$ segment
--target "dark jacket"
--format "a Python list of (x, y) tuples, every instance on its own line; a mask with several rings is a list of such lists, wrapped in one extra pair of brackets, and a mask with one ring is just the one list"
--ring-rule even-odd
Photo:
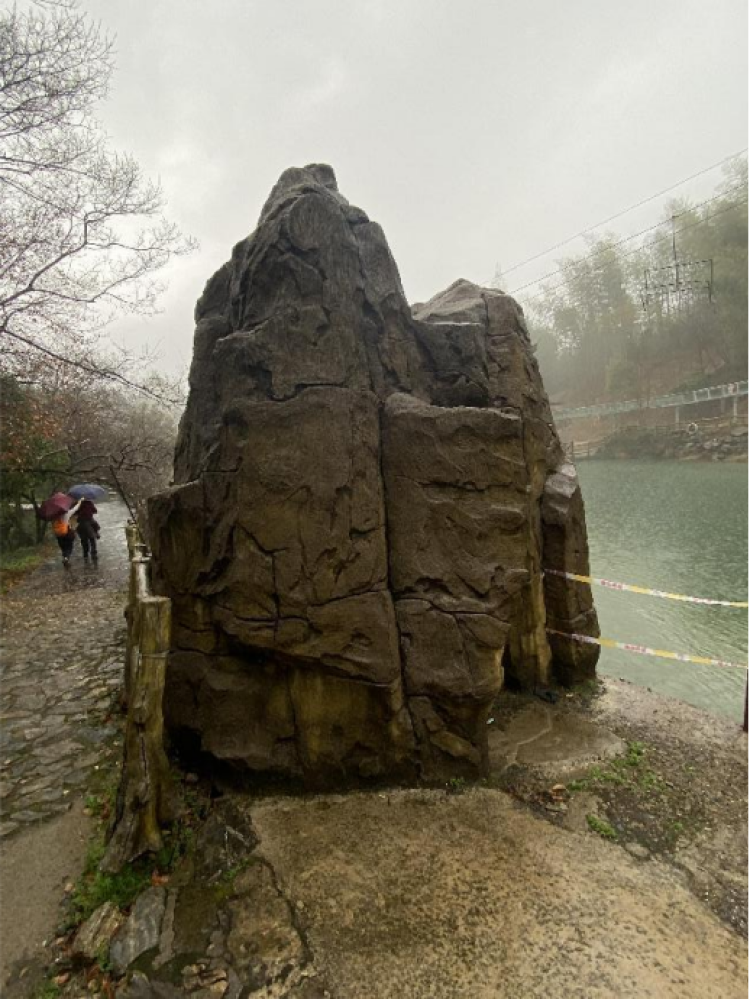
[(100, 528), (99, 524), (93, 516), (97, 513), (97, 509), (93, 502), (89, 500), (83, 500), (78, 511), (78, 521), (77, 532), (80, 538), (97, 538)]
[(81, 503), (80, 507), (77, 513), (79, 523), (84, 520), (92, 520), (98, 511), (94, 503), (90, 500), (84, 499)]

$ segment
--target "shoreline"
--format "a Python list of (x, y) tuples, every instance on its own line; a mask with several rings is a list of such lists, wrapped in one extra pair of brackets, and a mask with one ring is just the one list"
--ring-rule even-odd
[(691, 430), (684, 428), (674, 429), (639, 427), (623, 428), (601, 439), (578, 442), (572, 441), (565, 444), (573, 460), (616, 459), (649, 459), (733, 463), (748, 463), (748, 426), (736, 426), (720, 432), (707, 430), (694, 424)]

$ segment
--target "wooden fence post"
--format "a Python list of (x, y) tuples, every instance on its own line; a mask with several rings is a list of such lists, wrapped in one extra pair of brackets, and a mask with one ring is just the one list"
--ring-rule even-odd
[(140, 628), (140, 598), (150, 593), (148, 573), (150, 558), (137, 553), (141, 550), (146, 551), (145, 546), (136, 543), (133, 547), (129, 569), (128, 605), (126, 609), (127, 632), (123, 690), (120, 701), (121, 710), (125, 710), (129, 704), (135, 668), (134, 661), (138, 657)]
[(171, 601), (163, 597), (139, 598), (137, 648), (132, 660), (135, 668), (131, 680), (131, 689), (126, 726), (122, 773), (111, 837), (99, 869), (108, 873), (117, 872), (126, 864), (144, 853), (158, 851), (162, 845), (161, 824), (175, 818), (174, 797), (167, 759), (163, 744), (163, 721), (162, 704), (164, 688), (166, 658), (169, 650), (171, 625)]
[(126, 538), (129, 555), (132, 559), (135, 544), (138, 543), (139, 537), (137, 525), (133, 522), (129, 521), (126, 526), (125, 530), (126, 534)]
[(124, 667), (124, 698), (127, 709), (121, 778), (109, 842), (99, 868), (106, 873), (116, 873), (127, 863), (146, 852), (155, 852), (162, 846), (161, 825), (176, 818), (176, 800), (163, 743), (163, 700), (166, 664), (171, 642), (171, 600), (151, 595), (149, 572), (150, 558), (147, 547), (140, 542), (136, 525), (127, 525), (126, 534), (130, 556), (126, 655)]

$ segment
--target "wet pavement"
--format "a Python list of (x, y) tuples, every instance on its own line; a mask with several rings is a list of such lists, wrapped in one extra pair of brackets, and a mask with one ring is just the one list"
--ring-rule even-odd
[(99, 506), (101, 533), (98, 564), (84, 562), (78, 539), (69, 569), (64, 569), (58, 552), (14, 588), (3, 600), (2, 633), (0, 639), (0, 837), (5, 839), (27, 826), (60, 815), (86, 786), (93, 769), (100, 765), (106, 755), (117, 751), (117, 726), (110, 717), (122, 679), (125, 627), (124, 614), (128, 562), (124, 528), (128, 511), (117, 501)]

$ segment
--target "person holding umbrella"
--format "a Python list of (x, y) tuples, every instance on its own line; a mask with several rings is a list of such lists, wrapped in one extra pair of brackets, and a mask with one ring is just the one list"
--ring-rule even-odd
[(79, 500), (75, 505), (66, 510), (60, 512), (52, 521), (53, 530), (62, 554), (62, 558), (63, 566), (67, 568), (70, 563), (70, 556), (72, 555), (76, 533), (74, 528), (70, 522), (72, 517), (79, 509), (83, 501)]
[(106, 489), (96, 484), (90, 483), (84, 483), (71, 487), (68, 491), (68, 495), (79, 500), (78, 523), (77, 532), (82, 544), (84, 560), (88, 560), (90, 553), (92, 562), (96, 563), (98, 558), (97, 545), (100, 535), (100, 526), (95, 517), (97, 510), (93, 500), (106, 496)]
[(84, 560), (88, 560), (90, 552), (92, 561), (96, 563), (98, 559), (97, 545), (100, 535), (100, 526), (95, 517), (97, 509), (94, 503), (89, 499), (80, 499), (78, 505), (78, 521), (77, 532), (82, 544)]

